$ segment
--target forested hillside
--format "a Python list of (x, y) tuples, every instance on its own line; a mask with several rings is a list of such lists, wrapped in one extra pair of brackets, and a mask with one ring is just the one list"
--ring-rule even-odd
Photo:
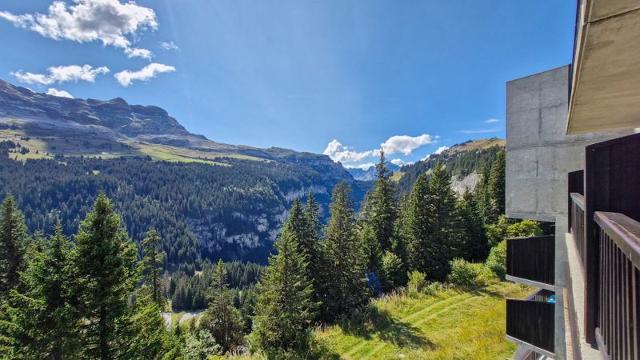
[(13, 194), (24, 213), (30, 230), (51, 233), (57, 220), (63, 224), (65, 234), (73, 234), (100, 191), (104, 191), (113, 201), (133, 239), (139, 242), (150, 227), (156, 227), (163, 240), (163, 250), (167, 253), (166, 263), (169, 270), (183, 263), (192, 269), (198, 267), (202, 259), (239, 259), (264, 263), (292, 200), (313, 191), (321, 207), (325, 217), (331, 190), (336, 183), (343, 180), (350, 182), (356, 199), (362, 198), (362, 191), (345, 170), (324, 156), (301, 155), (290, 151), (277, 150), (274, 160), (260, 161), (220, 158), (217, 165), (198, 163), (155, 161), (148, 157), (127, 157), (112, 159), (73, 157), (19, 161), (12, 160), (10, 156), (22, 149), (12, 142), (0, 143), (0, 198)]
[(489, 167), (496, 157), (498, 152), (504, 151), (505, 142), (501, 139), (493, 138), (488, 139), (470, 140), (461, 144), (457, 144), (439, 154), (432, 154), (427, 158), (412, 164), (403, 166), (397, 173), (395, 178), (398, 179), (398, 189), (400, 194), (408, 193), (420, 174), (427, 173), (438, 163), (442, 164), (445, 170), (452, 178), (452, 185), (458, 194), (463, 194), (465, 189), (474, 190), (480, 180), (482, 173), (488, 171)]
[(221, 144), (191, 133), (163, 109), (156, 106), (131, 105), (121, 98), (106, 100), (63, 98), (35, 92), (0, 80), (0, 199), (11, 193), (26, 215), (29, 230), (51, 234), (56, 221), (61, 221), (65, 235), (73, 234), (99, 192), (104, 191), (113, 201), (134, 241), (140, 241), (148, 227), (155, 227), (163, 240), (162, 248), (166, 252), (165, 267), (171, 271), (182, 265), (190, 273), (199, 268), (204, 259), (217, 259), (265, 262), (292, 200), (314, 193), (320, 206), (322, 219), (326, 218), (331, 190), (339, 181), (347, 181), (353, 189), (354, 200), (358, 205), (369, 185), (355, 180), (343, 167), (326, 156), (277, 148), (262, 149), (248, 146)]

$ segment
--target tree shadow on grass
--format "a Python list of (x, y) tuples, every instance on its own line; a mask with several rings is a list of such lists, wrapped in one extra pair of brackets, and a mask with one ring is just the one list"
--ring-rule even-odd
[(339, 325), (344, 333), (360, 337), (367, 340), (372, 339), (373, 335), (377, 335), (381, 340), (399, 347), (414, 348), (431, 349), (435, 348), (435, 344), (423, 335), (420, 334), (420, 330), (410, 324), (394, 318), (388, 311), (379, 309), (374, 306), (369, 306), (356, 311), (348, 320), (339, 321)]

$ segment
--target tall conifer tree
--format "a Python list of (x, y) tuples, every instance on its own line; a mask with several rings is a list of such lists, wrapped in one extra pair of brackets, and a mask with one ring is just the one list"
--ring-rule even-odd
[(478, 205), (474, 195), (470, 191), (466, 191), (458, 203), (458, 213), (460, 217), (463, 233), (458, 256), (472, 262), (481, 262), (485, 260), (488, 254), (489, 248), (487, 239), (485, 233), (482, 219), (478, 209)]
[(92, 210), (81, 224), (76, 239), (75, 265), (77, 273), (76, 294), (80, 304), (81, 315), (86, 320), (83, 324), (80, 337), (85, 357), (99, 359), (113, 359), (124, 350), (119, 345), (127, 342), (128, 311), (127, 299), (134, 289), (137, 280), (136, 251), (121, 223), (120, 217), (113, 211), (110, 200), (102, 193), (97, 197)]
[(389, 250), (391, 246), (395, 222), (397, 214), (397, 210), (394, 185), (390, 178), (391, 174), (387, 167), (385, 160), (384, 152), (380, 151), (380, 161), (376, 165), (376, 172), (377, 176), (372, 189), (367, 195), (363, 213), (366, 223), (370, 225), (379, 244), (382, 252)]
[(429, 179), (423, 173), (417, 180), (411, 193), (408, 224), (410, 237), (409, 248), (410, 260), (412, 269), (423, 272), (430, 278), (436, 280), (444, 280), (449, 271), (449, 262), (455, 254), (452, 250), (457, 247), (460, 233), (460, 224), (456, 215), (456, 199), (450, 184), (450, 178), (440, 163), (436, 164)]
[(365, 267), (366, 263), (365, 254), (361, 245), (356, 236), (354, 224), (354, 214), (350, 198), (350, 190), (348, 185), (342, 181), (334, 188), (332, 196), (331, 213), (325, 234), (324, 241), (326, 268), (330, 273), (323, 287), (324, 302), (323, 311), (323, 316), (329, 319), (348, 314), (356, 308), (366, 303), (368, 295), (368, 290), (366, 286)]
[(291, 214), (283, 227), (275, 246), (277, 253), (269, 258), (269, 264), (264, 273), (258, 288), (257, 314), (255, 320), (255, 336), (260, 347), (266, 354), (268, 358), (281, 358), (285, 356), (292, 356), (296, 358), (303, 358), (308, 348), (311, 331), (311, 325), (314, 318), (315, 305), (313, 301), (313, 287), (311, 282), (307, 277), (307, 262), (305, 256), (300, 250), (295, 229), (295, 222)]
[(145, 285), (148, 289), (151, 300), (155, 303), (162, 309), (164, 305), (164, 300), (162, 296), (160, 283), (164, 257), (161, 247), (161, 240), (159, 235), (155, 229), (150, 229), (143, 241), (142, 240), (143, 254), (144, 252), (142, 263)]
[(9, 291), (16, 288), (19, 283), (19, 272), (24, 269), (24, 255), (28, 242), (28, 237), (23, 215), (17, 207), (13, 197), (9, 195), (4, 200), (1, 206), (0, 213), (0, 300), (7, 297)]
[(498, 217), (505, 212), (505, 151), (501, 151), (497, 154), (496, 158), (492, 164), (488, 182), (488, 195), (490, 199), (490, 210), (489, 217), (492, 223), (493, 222), (497, 221)]
[[(24, 291), (12, 290), (7, 308), (8, 320), (12, 323), (11, 327), (3, 327), (2, 331), (12, 339), (12, 358), (50, 359), (55, 360), (73, 358), (78, 355), (78, 345), (77, 341), (79, 317), (75, 308), (75, 301), (72, 297), (72, 283), (75, 277), (71, 263), (73, 249), (72, 245), (64, 236), (58, 223), (54, 234), (48, 242), (44, 241), (40, 246), (30, 246), (26, 256), (28, 261), (21, 275)], [(44, 249), (38, 249), (41, 245)]]
[(211, 333), (217, 343), (221, 346), (223, 351), (233, 350), (242, 343), (243, 331), (243, 322), (240, 312), (235, 307), (233, 301), (233, 296), (229, 289), (228, 285), (227, 272), (223, 263), (220, 259), (214, 269), (212, 279), (210, 300), (208, 308), (200, 323), (200, 327)]

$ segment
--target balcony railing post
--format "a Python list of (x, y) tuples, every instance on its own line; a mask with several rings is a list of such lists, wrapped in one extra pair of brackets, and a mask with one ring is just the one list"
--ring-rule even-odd
[(640, 296), (640, 286), (638, 279), (640, 272), (640, 224), (623, 214), (604, 212), (595, 212), (594, 217), (598, 235), (599, 249), (599, 266), (598, 283), (586, 285), (598, 295), (598, 304), (594, 335), (597, 344), (604, 357), (610, 359), (639, 359), (640, 336), (639, 331), (640, 325), (638, 314), (640, 307), (638, 300)]

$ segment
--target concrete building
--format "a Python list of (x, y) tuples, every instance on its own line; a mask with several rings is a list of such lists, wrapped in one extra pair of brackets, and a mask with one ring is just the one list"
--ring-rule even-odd
[(541, 291), (529, 299), (507, 300), (507, 337), (520, 345), (516, 358), (589, 359), (593, 358), (640, 359), (640, 271), (640, 152), (640, 135), (632, 135), (640, 125), (640, 19), (640, 2), (620, 0), (584, 0), (578, 6), (573, 64), (507, 82), (506, 209), (508, 217), (554, 222), (556, 235), (548, 237), (509, 240), (507, 244), (507, 279), (536, 287)]

